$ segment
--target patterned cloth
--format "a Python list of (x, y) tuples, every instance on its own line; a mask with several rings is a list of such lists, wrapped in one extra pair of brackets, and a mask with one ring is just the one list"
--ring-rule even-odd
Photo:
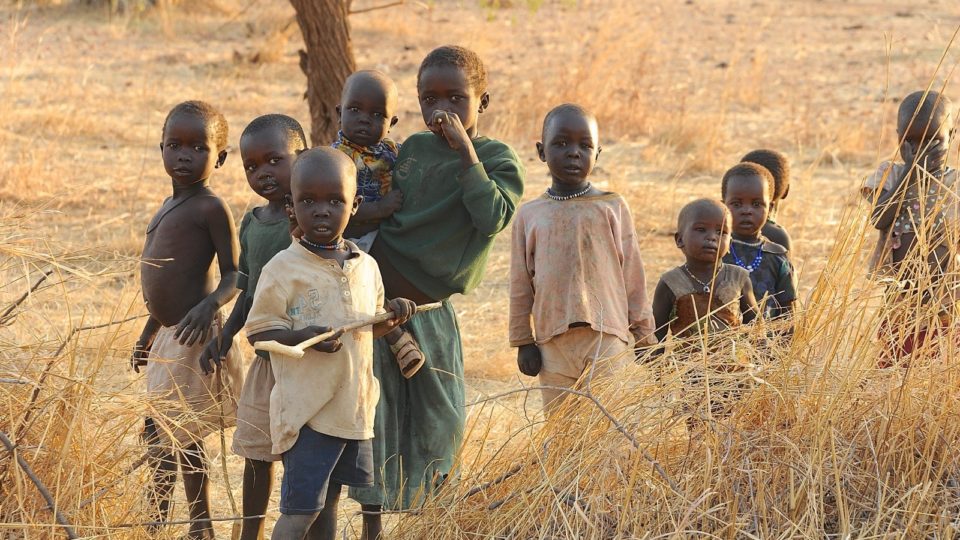
[(353, 160), (357, 168), (357, 193), (362, 196), (364, 202), (371, 202), (380, 200), (391, 189), (393, 168), (397, 160), (400, 146), (391, 139), (385, 138), (375, 145), (367, 147), (358, 145), (348, 140), (342, 132), (338, 132), (337, 139), (331, 146), (340, 150)]

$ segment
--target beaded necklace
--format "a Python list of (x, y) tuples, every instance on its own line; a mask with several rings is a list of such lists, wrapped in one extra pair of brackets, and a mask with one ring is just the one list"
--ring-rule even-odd
[(321, 244), (312, 242), (305, 237), (301, 237), (300, 242), (305, 245), (316, 249), (328, 251), (334, 251), (339, 250), (344, 248), (345, 244), (344, 240), (341, 238), (338, 242), (327, 244)]
[[(730, 252), (736, 265), (746, 269), (750, 273), (759, 268), (763, 258), (762, 251), (762, 247), (758, 247), (757, 248), (757, 252), (751, 263), (747, 264), (739, 257), (735, 249), (731, 249)], [(762, 241), (759, 243), (762, 245)]]
[(567, 195), (558, 195), (553, 192), (552, 188), (547, 188), (546, 195), (552, 199), (558, 201), (564, 201), (580, 197), (584, 195), (590, 191), (592, 187), (591, 183), (588, 182), (585, 187), (581, 191)]
[(752, 248), (761, 248), (763, 244), (763, 239), (756, 242), (748, 242), (733, 238), (732, 242), (736, 244), (746, 246)]
[(711, 287), (709, 283), (704, 282), (694, 275), (692, 271), (688, 268), (687, 264), (683, 264), (682, 267), (683, 269), (690, 278), (702, 287), (703, 293), (708, 294), (711, 292)]

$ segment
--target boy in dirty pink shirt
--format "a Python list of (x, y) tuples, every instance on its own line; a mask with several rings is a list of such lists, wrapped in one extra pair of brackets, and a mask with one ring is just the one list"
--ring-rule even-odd
[[(652, 313), (646, 292), (644, 270), (628, 204), (620, 195), (602, 191), (591, 185), (588, 179), (600, 153), (597, 122), (593, 115), (579, 106), (567, 104), (557, 107), (547, 114), (543, 124), (542, 141), (536, 144), (540, 159), (548, 164), (553, 183), (542, 196), (523, 205), (517, 213), (513, 227), (510, 280), (510, 345), (518, 348), (518, 365), (522, 374), (538, 376), (542, 386), (573, 387), (584, 371), (596, 361), (595, 374), (607, 371), (634, 359), (628, 352), (637, 343), (652, 343), (654, 328)], [(542, 392), (544, 408), (548, 413), (555, 408), (563, 391), (545, 388)]]

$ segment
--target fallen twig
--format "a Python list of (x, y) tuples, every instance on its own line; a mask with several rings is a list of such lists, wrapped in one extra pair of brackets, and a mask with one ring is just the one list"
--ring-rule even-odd
[(36, 291), (39, 287), (54, 271), (53, 269), (48, 269), (43, 274), (34, 284), (31, 288), (9, 306), (7, 308), (0, 316), (0, 326), (5, 326), (17, 316), (11, 313), (26, 300), (32, 293)]
[(73, 539), (78, 538), (72, 527), (60, 511), (55, 508), (55, 503), (53, 497), (49, 491), (36, 475), (29, 465), (16, 449), (13, 443), (4, 432), (0, 431), (0, 441), (15, 458), (20, 467), (34, 484), (47, 503), (48, 507), (52, 509), (56, 520), (64, 529), (68, 538)]

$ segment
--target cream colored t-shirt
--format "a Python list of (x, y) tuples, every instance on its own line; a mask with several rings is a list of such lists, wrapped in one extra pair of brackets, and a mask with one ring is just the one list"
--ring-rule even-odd
[[(304, 424), (318, 432), (346, 439), (361, 440), (372, 438), (375, 409), (380, 393), (379, 384), (373, 374), (373, 343), (372, 328), (368, 326), (341, 336), (342, 348), (336, 353), (323, 353), (309, 348), (301, 360), (271, 353), (271, 365), (276, 381), (270, 400), (272, 451), (278, 455), (292, 448)], [(346, 242), (351, 252), (342, 269), (336, 261), (321, 258), (296, 242), (275, 256), (263, 269), (245, 328), (248, 335), (273, 330), (298, 330), (312, 325), (336, 327), (383, 312), (384, 295), (380, 272), (374, 259), (362, 252), (351, 242)]]

